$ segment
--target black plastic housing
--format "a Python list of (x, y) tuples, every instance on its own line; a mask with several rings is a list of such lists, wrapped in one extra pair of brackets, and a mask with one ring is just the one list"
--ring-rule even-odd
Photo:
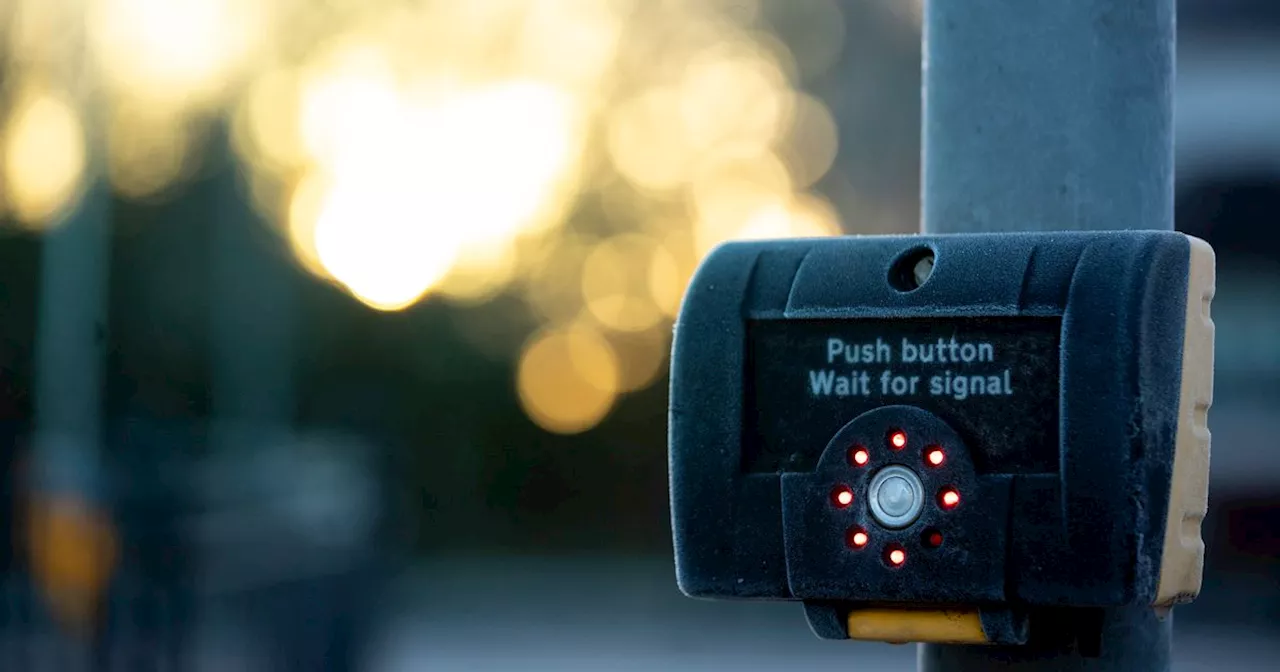
[[(1159, 579), (1178, 413), (1189, 259), (1188, 238), (1169, 232), (1068, 233), (869, 237), (730, 243), (715, 249), (694, 276), (675, 328), (671, 372), (669, 447), (673, 531), (679, 586), (690, 596), (929, 605), (1101, 607), (1152, 603)], [(1005, 358), (988, 367), (997, 379), (1007, 370), (1016, 391), (977, 399), (948, 396), (817, 395), (812, 372), (828, 365), (857, 379), (831, 333), (870, 345), (875, 335), (906, 353), (901, 341), (959, 338), (996, 343)], [(875, 469), (901, 462), (920, 472), (930, 497), (946, 483), (964, 493), (960, 507), (946, 513), (931, 500), (918, 520), (902, 530), (880, 530), (859, 499), (846, 512), (830, 505), (832, 487), (848, 486), (861, 498)], [(902, 359), (865, 366), (873, 390), (883, 368), (919, 373), (921, 387), (944, 372), (939, 366), (912, 369)], [(917, 289), (902, 281), (905, 265), (931, 252), (933, 272)], [(946, 446), (945, 473), (919, 463), (920, 452), (934, 444)], [(884, 430), (903, 428), (910, 442), (899, 455), (884, 445)], [(872, 531), (868, 549), (851, 549), (844, 537), (856, 525)], [(903, 545), (908, 562), (892, 568), (880, 551), (887, 542)], [(848, 459), (854, 445), (872, 453), (870, 468), (860, 468)], [(946, 542), (929, 549), (920, 535), (938, 530)]]

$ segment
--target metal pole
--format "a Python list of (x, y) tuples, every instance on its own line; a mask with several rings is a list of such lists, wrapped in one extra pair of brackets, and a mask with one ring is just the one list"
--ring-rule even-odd
[(1173, 223), (1172, 87), (1174, 82), (1175, 0), (928, 0), (924, 15), (923, 230), (932, 233), (1081, 229), (1172, 229)]
[[(1174, 81), (1175, 1), (1167, 0), (928, 0), (925, 8), (923, 50), (924, 77), (922, 227), (928, 233), (1087, 229), (1173, 229), (1172, 89)], [(958, 672), (970, 670), (1079, 670), (1168, 671), (1171, 657), (1171, 617), (1160, 618), (1148, 607), (1108, 610), (1102, 616), (1101, 656), (1088, 658), (1077, 650), (1031, 644), (1024, 647), (919, 646), (919, 669), (923, 672)]]

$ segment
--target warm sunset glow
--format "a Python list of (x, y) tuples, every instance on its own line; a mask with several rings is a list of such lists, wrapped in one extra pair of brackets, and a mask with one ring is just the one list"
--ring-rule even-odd
[(410, 305), (443, 280), (460, 259), (499, 264), (505, 273), (515, 258), (478, 254), (484, 246), (499, 248), (534, 225), (571, 165), (574, 147), (571, 104), (564, 94), (542, 83), (515, 80), (474, 87), (416, 91), (399, 89), (376, 52), (354, 52), (331, 74), (318, 76), (304, 87), (301, 99), (303, 145), (328, 183), (312, 222), (292, 225), (291, 234), (311, 241), (322, 269), (371, 307), (390, 311)]
[[(0, 207), (12, 220), (35, 229), (50, 225), (75, 205), (85, 180), (103, 180), (119, 199), (154, 202), (180, 195), (224, 161), (222, 143), (230, 141), (242, 196), (306, 271), (375, 310), (397, 311), (427, 300), (448, 301), (460, 310), (512, 300), (506, 323), (481, 327), (460, 319), (460, 327), (500, 359), (511, 359), (530, 332), (522, 357), (551, 361), (541, 338), (586, 329), (613, 363), (606, 394), (561, 394), (586, 405), (571, 413), (530, 380), (558, 381), (543, 375), (522, 378), (525, 411), (543, 427), (585, 429), (603, 419), (620, 396), (662, 380), (674, 320), (699, 260), (722, 241), (840, 235), (843, 207), (851, 201), (833, 167), (843, 139), (828, 102), (803, 89), (837, 65), (846, 41), (844, 9), (836, 0), (735, 0), (731, 2), (638, 2), (634, 0), (529, 0), (425, 2), (334, 0), (325, 4), (276, 0), (9, 0), (14, 11), (0, 11), (0, 61), (9, 92), (0, 102)], [(475, 336), (485, 329), (513, 334), (506, 339)]]

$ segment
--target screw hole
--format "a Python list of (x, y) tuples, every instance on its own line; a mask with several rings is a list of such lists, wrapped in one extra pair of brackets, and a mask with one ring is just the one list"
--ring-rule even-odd
[(935, 255), (932, 249), (925, 247), (917, 247), (900, 256), (894, 263), (890, 271), (889, 280), (891, 286), (902, 292), (910, 292), (916, 290), (927, 282), (932, 274), (935, 261)]

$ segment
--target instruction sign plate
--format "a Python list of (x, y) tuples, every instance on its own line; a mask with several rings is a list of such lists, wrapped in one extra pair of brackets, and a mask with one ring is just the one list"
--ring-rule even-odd
[(747, 328), (747, 408), (744, 467), (752, 472), (812, 470), (825, 446), (804, 437), (830, 436), (857, 415), (880, 406), (902, 404), (916, 406), (942, 417), (970, 444), (979, 471), (995, 470), (1007, 473), (1048, 473), (1057, 471), (1061, 318), (1053, 317), (752, 321)]

